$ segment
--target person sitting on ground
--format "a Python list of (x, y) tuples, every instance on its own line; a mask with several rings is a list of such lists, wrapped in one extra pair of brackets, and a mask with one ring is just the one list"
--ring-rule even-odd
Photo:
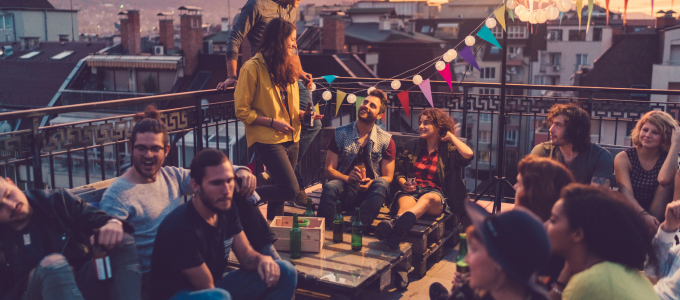
[(547, 122), (550, 126), (550, 141), (536, 145), (531, 152), (532, 155), (554, 159), (565, 165), (571, 172), (576, 182), (587, 184), (597, 184), (602, 186), (609, 187), (613, 178), (613, 160), (611, 154), (591, 141), (590, 133), (591, 123), (590, 115), (584, 110), (573, 104), (554, 104), (548, 113)]
[[(121, 176), (115, 179), (103, 194), (100, 204), (101, 209), (111, 215), (128, 222), (136, 229), (134, 235), (143, 275), (143, 297), (146, 298), (151, 254), (156, 233), (161, 222), (169, 213), (184, 202), (183, 196), (192, 194), (190, 183), (190, 170), (168, 166), (163, 167), (164, 161), (170, 150), (168, 127), (160, 118), (160, 113), (154, 106), (148, 106), (144, 113), (137, 114), (134, 118), (136, 123), (131, 132), (130, 139), (132, 167)], [(276, 237), (269, 231), (269, 226), (257, 207), (246, 204), (248, 208), (240, 210), (246, 227), (245, 231), (252, 244), (262, 253), (279, 258), (272, 245)], [(247, 167), (234, 166), (235, 174), (243, 182), (238, 192), (243, 196), (251, 196), (255, 188), (256, 179)]]
[(325, 218), (327, 227), (332, 226), (333, 217), (336, 212), (336, 202), (341, 200), (341, 210), (352, 210), (356, 207), (360, 207), (360, 219), (364, 227), (364, 234), (370, 229), (373, 221), (379, 213), (380, 209), (389, 195), (389, 185), (393, 179), (396, 150), (396, 146), (390, 134), (374, 124), (376, 120), (381, 119), (387, 108), (388, 102), (386, 95), (383, 91), (376, 89), (370, 92), (359, 108), (357, 121), (336, 128), (327, 146), (325, 175), (328, 180), (323, 186), (317, 216)]
[[(170, 213), (159, 226), (151, 259), (150, 294), (152, 300), (183, 299), (291, 299), (295, 292), (297, 281), (296, 270), (290, 262), (282, 260), (274, 261), (270, 256), (262, 255), (253, 250), (243, 232), (236, 206), (232, 206), (234, 199), (242, 196), (234, 192), (235, 181), (232, 164), (221, 151), (214, 149), (205, 149), (198, 153), (191, 162), (191, 186), (194, 194), (191, 200), (181, 205)], [(241, 265), (241, 269), (230, 272), (223, 276), (232, 248)]]
[[(441, 110), (436, 108), (430, 108), (422, 111), (419, 118), (419, 129), (420, 137), (407, 143), (404, 150), (398, 158), (396, 164), (395, 177), (401, 189), (395, 194), (391, 211), (397, 211), (396, 218), (380, 222), (374, 234), (381, 240), (386, 240), (390, 249), (397, 249), (401, 240), (412, 227), (417, 219), (426, 214), (432, 216), (439, 216), (443, 211), (453, 212), (459, 217), (464, 211), (464, 203), (468, 200), (467, 191), (461, 176), (461, 170), (467, 166), (473, 158), (474, 152), (453, 134), (455, 126), (454, 120)], [(415, 178), (414, 183), (408, 180)], [(452, 210), (449, 205), (453, 206)]]
[[(677, 154), (680, 150), (680, 128), (677, 121), (669, 114), (661, 111), (650, 111), (642, 116), (631, 133), (631, 139), (634, 146), (625, 150), (617, 155), (614, 162), (615, 174), (619, 191), (627, 202), (643, 215), (645, 221), (651, 232), (657, 232), (659, 221), (663, 219), (664, 208), (672, 193), (675, 174), (677, 170), (678, 158)], [(674, 154), (668, 156), (669, 152)]]
[(665, 220), (659, 227), (657, 232), (653, 240), (653, 244), (658, 258), (658, 265), (647, 263), (645, 270), (646, 275), (656, 281), (654, 285), (654, 289), (658, 297), (662, 300), (673, 300), (680, 299), (680, 245), (676, 245), (676, 234), (680, 228), (680, 200), (675, 200), (667, 205), (665, 213)]
[[(140, 299), (141, 281), (141, 273), (134, 240), (130, 233), (134, 230), (127, 222), (119, 220), (92, 206), (64, 190), (30, 190), (23, 192), (8, 178), (0, 177), (0, 299), (13, 300), (17, 299), (34, 300), (89, 299), (131, 300)], [(97, 243), (105, 248), (110, 259), (111, 282), (107, 284), (99, 284), (91, 252), (88, 248)]]
[(595, 186), (573, 183), (562, 189), (561, 199), (557, 201), (553, 207), (551, 216), (547, 223), (547, 231), (555, 255), (565, 258), (564, 269), (552, 288), (554, 299), (577, 300), (604, 300), (617, 299), (621, 300), (658, 299), (651, 283), (641, 272), (647, 257), (652, 262), (657, 261), (651, 242), (652, 238), (640, 215), (617, 198), (620, 194)]
[(469, 268), (469, 274), (463, 275), (457, 271), (453, 280), (454, 285), (450, 293), (443, 285), (437, 282), (430, 286), (430, 299), (435, 300), (453, 299), (466, 300), (474, 300), (478, 299), (489, 300), (497, 299), (510, 300), (547, 300), (547, 291), (535, 282), (535, 273), (548, 262), (550, 255), (550, 245), (546, 231), (539, 218), (529, 211), (523, 208), (513, 210), (496, 215), (488, 213), (485, 209), (471, 201), (465, 201), (465, 207), (473, 225), (469, 226), (466, 231), (468, 243), (468, 252), (464, 259)]
[[(570, 171), (563, 165), (551, 159), (528, 155), (519, 162), (518, 167), (517, 183), (515, 185), (515, 203), (514, 208), (525, 208), (531, 211), (539, 217), (542, 222), (546, 222), (550, 217), (551, 212), (553, 205), (559, 200), (561, 189), (575, 181)], [(539, 281), (547, 287), (550, 287), (557, 279), (564, 265), (564, 259), (553, 254), (547, 266), (538, 272), (539, 277)]]

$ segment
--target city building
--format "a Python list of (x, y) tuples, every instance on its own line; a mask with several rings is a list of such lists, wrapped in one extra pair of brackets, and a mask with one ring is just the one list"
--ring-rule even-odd
[(57, 42), (64, 41), (75, 41), (79, 33), (78, 28), (78, 21), (77, 10), (56, 9), (48, 0), (6, 0), (0, 2), (0, 42), (18, 41), (21, 40), (27, 43), (35, 43), (35, 41), (53, 41)]

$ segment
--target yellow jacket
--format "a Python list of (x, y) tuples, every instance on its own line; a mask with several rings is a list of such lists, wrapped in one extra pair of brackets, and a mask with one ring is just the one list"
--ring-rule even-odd
[[(235, 113), (237, 118), (244, 123), (248, 147), (257, 142), (265, 144), (277, 144), (290, 141), (299, 142), (301, 125), (299, 114), (299, 91), (297, 82), (287, 86), (289, 116), (281, 99), (279, 88), (273, 84), (264, 59), (261, 53), (257, 53), (254, 57), (244, 63), (240, 71), (238, 82), (235, 88)], [(290, 124), (294, 129), (293, 133), (287, 135), (267, 126), (254, 125), (253, 122), (259, 115), (276, 120), (282, 120)]]

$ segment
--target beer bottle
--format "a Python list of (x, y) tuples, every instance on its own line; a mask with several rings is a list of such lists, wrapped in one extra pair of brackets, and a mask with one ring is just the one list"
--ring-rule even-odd
[(297, 213), (294, 213), (293, 218), (293, 222), (292, 227), (290, 231), (290, 258), (301, 258), (301, 229), (299, 228), (298, 217)]
[(303, 121), (304, 126), (307, 126), (312, 127), (313, 125), (315, 112), (312, 107), (313, 105), (313, 101), (310, 101), (308, 104), (303, 116), (304, 120)]
[(334, 216), (333, 225), (333, 242), (336, 243), (342, 243), (343, 241), (343, 232), (344, 234), (343, 225), (343, 216), (341, 212), (342, 211), (341, 202), (338, 200), (336, 203), (336, 212)]
[(314, 211), (314, 204), (311, 198), (308, 198), (306, 210), (303, 215), (303, 216), (308, 217), (313, 217), (315, 216)]
[(106, 250), (103, 246), (99, 244), (99, 229), (94, 229), (94, 243), (92, 251), (93, 259), (93, 265), (95, 269), (97, 278), (98, 281), (103, 282), (109, 281), (112, 277), (110, 259)]
[(466, 233), (460, 233), (459, 236), (459, 249), (458, 254), (456, 257), (456, 262), (460, 261), (464, 261), (465, 257), (467, 254), (467, 246)]
[(360, 211), (359, 207), (355, 207), (355, 213), (354, 220), (352, 224), (352, 228), (351, 249), (354, 251), (361, 251), (362, 249), (362, 238), (363, 234), (362, 232), (363, 226), (360, 220)]

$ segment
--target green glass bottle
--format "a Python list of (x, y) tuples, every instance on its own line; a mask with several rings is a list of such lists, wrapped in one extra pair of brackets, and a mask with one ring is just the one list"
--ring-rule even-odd
[(308, 198), (306, 210), (303, 215), (303, 216), (308, 217), (313, 217), (315, 216), (314, 211), (314, 204), (311, 198)]
[(351, 249), (354, 251), (361, 251), (362, 249), (362, 238), (363, 234), (362, 232), (363, 226), (360, 220), (360, 211), (359, 207), (356, 207), (355, 212), (354, 220), (352, 224), (352, 228)]
[(296, 212), (293, 216), (293, 223), (292, 227), (290, 231), (290, 258), (301, 258), (301, 229), (299, 228), (298, 217)]
[(341, 212), (342, 211), (341, 202), (338, 200), (336, 203), (336, 212), (334, 216), (333, 223), (333, 242), (336, 243), (342, 243), (343, 241), (343, 232), (344, 234), (343, 225), (343, 216)]
[(467, 243), (466, 234), (464, 233), (460, 233), (459, 236), (459, 251), (457, 256), (456, 257), (456, 263), (457, 271), (465, 275), (468, 271), (468, 265), (465, 261), (465, 258), (467, 254)]

